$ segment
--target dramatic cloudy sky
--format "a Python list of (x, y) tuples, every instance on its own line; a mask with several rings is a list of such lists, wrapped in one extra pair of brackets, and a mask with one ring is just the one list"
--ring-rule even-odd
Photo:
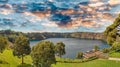
[(103, 32), (107, 26), (109, 26), (114, 20), (120, 12), (120, 0), (0, 0), (0, 30), (10, 29), (12, 30), (26, 32)]

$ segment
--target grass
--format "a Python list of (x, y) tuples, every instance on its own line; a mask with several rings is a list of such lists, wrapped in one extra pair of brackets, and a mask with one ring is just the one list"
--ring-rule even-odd
[[(90, 62), (78, 63), (61, 63), (59, 62), (55, 64), (57, 65), (53, 64), (52, 67), (120, 67), (120, 62), (118, 61), (116, 61), (118, 62), (109, 60), (101, 59), (103, 60), (99, 59), (98, 60), (88, 61)], [(30, 56), (26, 56), (24, 59), (24, 60), (26, 64), (22, 65), (20, 65), (21, 63), (21, 59), (18, 58), (14, 56), (13, 57), (12, 50), (6, 50), (1, 54), (0, 55), (0, 60), (5, 61), (3, 62), (8, 62), (6, 63), (0, 64), (0, 67), (31, 67), (31, 65), (32, 61)], [(74, 61), (78, 61), (80, 60), (76, 60)], [(115, 54), (110, 54), (113, 55)], [(56, 59), (59, 60), (61, 59)]]
[(57, 63), (55, 66), (55, 64), (51, 66), (54, 67), (120, 67), (120, 62), (113, 61), (107, 60), (93, 60), (93, 61), (82, 63)]
[[(16, 67), (20, 65), (21, 63), (21, 59), (17, 57), (13, 56), (12, 51), (13, 50), (6, 50), (1, 54), (0, 55), (0, 60), (7, 62), (9, 64), (0, 64), (0, 67)], [(30, 56), (26, 56), (25, 55), (24, 60), (26, 64), (31, 64), (32, 62), (32, 61)]]

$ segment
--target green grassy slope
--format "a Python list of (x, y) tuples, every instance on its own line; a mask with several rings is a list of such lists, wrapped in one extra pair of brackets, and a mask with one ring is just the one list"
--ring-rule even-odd
[[(16, 67), (21, 64), (21, 59), (20, 59), (17, 57), (13, 56), (12, 51), (13, 50), (5, 50), (0, 56), (0, 60), (2, 60), (8, 62), (8, 64), (0, 64), (0, 67)], [(24, 56), (24, 60), (26, 64), (31, 64), (32, 62), (32, 61), (30, 56), (26, 56), (25, 58)]]
[[(91, 61), (83, 63), (57, 63), (56, 65), (52, 65), (52, 67), (120, 67), (120, 61), (116, 61), (104, 60), (94, 60), (92, 61)], [(3, 54), (0, 54), (0, 60), (2, 60), (8, 62), (8, 64), (0, 64), (0, 67), (16, 67), (21, 64), (21, 59), (18, 58), (13, 56), (12, 54), (12, 50), (5, 50)], [(28, 65), (25, 66), (21, 66), (24, 67), (32, 67), (29, 65), (33, 62), (32, 61), (30, 56), (27, 56), (23, 59), (25, 59), (25, 63)]]

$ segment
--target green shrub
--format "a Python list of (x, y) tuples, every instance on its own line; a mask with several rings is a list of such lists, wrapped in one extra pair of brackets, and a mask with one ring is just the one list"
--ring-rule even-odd
[(83, 52), (78, 52), (78, 53), (76, 57), (78, 59), (82, 59), (83, 57)]
[(57, 62), (64, 63), (81, 63), (91, 61), (99, 58), (96, 56), (94, 57), (92, 57), (88, 59), (73, 59), (65, 58), (61, 58), (57, 59)]
[(111, 51), (110, 50), (109, 48), (105, 48), (101, 51), (103, 51), (103, 53), (107, 53)]

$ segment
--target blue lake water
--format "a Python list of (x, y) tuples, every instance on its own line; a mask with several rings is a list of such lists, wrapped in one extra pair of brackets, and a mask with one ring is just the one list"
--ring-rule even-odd
[[(95, 45), (98, 45), (100, 49), (106, 48), (110, 46), (106, 44), (108, 43), (105, 43), (105, 42), (98, 40), (90, 40), (82, 39), (68, 38), (50, 38), (45, 40), (50, 41), (54, 43), (55, 45), (57, 42), (61, 42), (65, 43), (66, 53), (63, 57), (64, 58), (75, 58), (77, 53), (83, 51), (81, 52), (85, 52), (93, 49)], [(31, 41), (30, 44), (32, 46), (38, 43), (39, 42), (41, 41)]]

